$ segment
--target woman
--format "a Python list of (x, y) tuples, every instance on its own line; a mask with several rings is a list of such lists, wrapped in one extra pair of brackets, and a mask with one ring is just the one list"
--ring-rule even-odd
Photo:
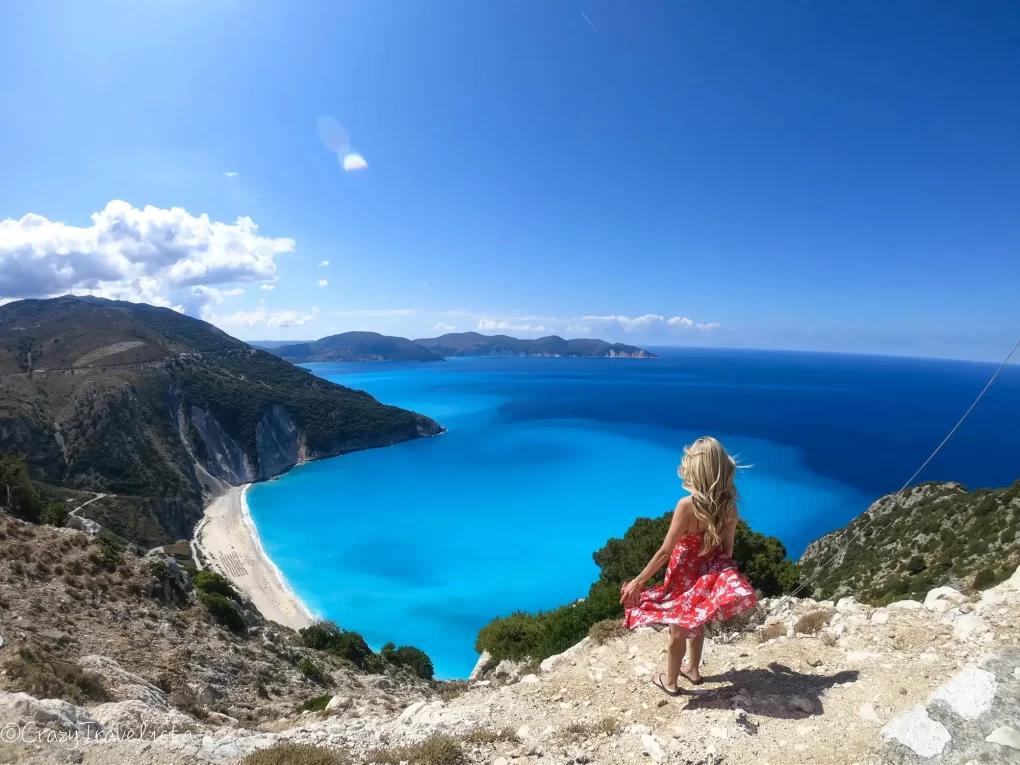
[[(638, 577), (623, 586), (621, 602), (626, 608), (625, 626), (629, 628), (652, 624), (669, 624), (670, 636), (667, 671), (654, 678), (654, 683), (671, 696), (680, 694), (677, 682), (681, 674), (694, 685), (702, 683), (699, 669), (704, 640), (702, 624), (729, 619), (756, 606), (755, 593), (750, 583), (739, 571), (732, 557), (738, 514), (737, 508), (738, 496), (734, 481), (737, 465), (718, 440), (704, 436), (686, 448), (678, 472), (690, 496), (682, 498), (676, 506), (669, 530), (661, 547)], [(644, 588), (644, 584), (668, 562), (664, 585)], [(684, 663), (688, 638), (691, 646), (688, 661)]]

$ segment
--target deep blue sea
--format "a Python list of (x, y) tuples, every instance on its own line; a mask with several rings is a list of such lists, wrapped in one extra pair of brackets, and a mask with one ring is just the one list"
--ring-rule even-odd
[[(583, 596), (598, 573), (590, 555), (611, 537), (622, 535), (635, 518), (671, 511), (682, 492), (676, 470), (683, 445), (704, 434), (715, 435), (750, 468), (739, 475), (743, 517), (757, 530), (779, 537), (796, 558), (809, 541), (848, 522), (880, 495), (898, 489), (943, 438), (995, 370), (991, 364), (879, 357), (752, 351), (661, 349), (657, 360), (504, 358), (451, 359), (442, 363), (309, 364), (315, 375), (368, 392), (384, 402), (426, 413), (449, 429), (444, 435), (303, 465), (277, 480), (252, 486), (248, 502), (267, 551), (311, 610), (365, 636), (376, 650), (388, 641), (419, 646), (432, 657), (440, 678), (466, 677), (477, 658), (472, 647), (477, 630), (497, 614), (554, 607)], [(1020, 368), (1009, 367), (958, 433), (917, 480), (957, 480), (971, 487), (1010, 485), (1020, 473)]]

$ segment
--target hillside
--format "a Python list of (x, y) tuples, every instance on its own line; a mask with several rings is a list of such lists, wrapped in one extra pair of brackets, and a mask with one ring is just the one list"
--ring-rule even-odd
[(481, 662), (471, 682), (432, 683), (418, 676), (411, 647), (371, 653), (356, 634), (324, 629), (298, 634), (266, 624), (220, 581), (199, 575), (192, 581), (168, 556), (121, 553), (74, 531), (35, 526), (0, 516), (0, 581), (6, 582), (0, 680), (0, 727), (21, 734), (0, 741), (0, 759), (25, 765), (400, 765), (494, 765), (554, 763), (753, 765), (1015, 762), (1016, 709), (1020, 707), (1020, 574), (979, 596), (944, 589), (879, 609), (853, 601), (763, 600), (763, 619), (714, 631), (706, 642), (702, 668), (705, 684), (669, 699), (650, 680), (664, 666), (666, 635), (647, 627), (632, 633), (601, 626), (568, 650), (537, 664)]
[(515, 338), (504, 335), (489, 336), (474, 332), (446, 334), (435, 338), (420, 339), (413, 341), (443, 357), (474, 356), (522, 356), (656, 358), (655, 354), (633, 346), (618, 343), (612, 344), (596, 339), (576, 339), (566, 340), (557, 336), (548, 336), (532, 340)]
[[(811, 543), (799, 561), (806, 577), (820, 571), (813, 586), (818, 597), (831, 597), (850, 592), (863, 601), (881, 604), (909, 596), (914, 597), (940, 585), (982, 589), (1005, 579), (1020, 563), (1020, 479), (1010, 487), (995, 490), (981, 489), (970, 492), (957, 483), (926, 483), (880, 498), (850, 524)], [(840, 549), (849, 543), (845, 553)]]
[(252, 348), (208, 324), (164, 308), (92, 298), (63, 297), (49, 300), (25, 300), (0, 307), (0, 451), (23, 455), (34, 478), (51, 484), (119, 496), (92, 503), (85, 513), (122, 535), (148, 545), (188, 537), (201, 514), (203, 498), (231, 485), (278, 475), (298, 462), (438, 433), (442, 428), (424, 416), (379, 403), (369, 395), (327, 382), (269, 353)]
[(282, 345), (268, 349), (274, 354), (294, 363), (337, 361), (363, 362), (368, 361), (442, 361), (441, 357), (429, 350), (405, 338), (383, 335), (373, 332), (356, 331), (334, 335), (310, 342)]

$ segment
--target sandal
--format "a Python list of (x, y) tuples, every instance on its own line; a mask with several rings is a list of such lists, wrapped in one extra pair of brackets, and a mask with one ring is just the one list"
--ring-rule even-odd
[(665, 685), (662, 679), (665, 673), (659, 673), (652, 681), (654, 685), (660, 688), (663, 692), (672, 697), (676, 697), (682, 694), (683, 692), (679, 687), (674, 691), (669, 690)]
[(696, 680), (689, 675), (681, 668), (679, 672), (679, 675), (684, 677), (687, 681), (693, 685), (698, 686), (703, 683), (703, 677)]

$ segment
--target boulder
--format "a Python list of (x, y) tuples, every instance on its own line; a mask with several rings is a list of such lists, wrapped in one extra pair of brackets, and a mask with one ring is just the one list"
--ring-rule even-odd
[(472, 681), (481, 679), (492, 660), (491, 654), (487, 651), (483, 651), (470, 674), (468, 679)]
[(648, 733), (641, 734), (641, 740), (644, 754), (648, 756), (654, 763), (662, 763), (666, 761), (666, 755), (658, 738)]
[(936, 610), (933, 605), (940, 600), (945, 600), (955, 606), (957, 606), (967, 601), (967, 597), (952, 587), (939, 587), (929, 591), (925, 598), (923, 606), (930, 610)]
[(931, 719), (924, 706), (917, 704), (901, 713), (882, 730), (882, 735), (886, 740), (895, 741), (907, 747), (921, 757), (929, 758), (940, 755), (952, 738), (947, 728), (941, 723)]
[(17, 721), (34, 723), (39, 726), (54, 727), (64, 731), (77, 733), (89, 737), (93, 737), (102, 732), (102, 726), (88, 711), (60, 699), (38, 699), (25, 693), (12, 693), (0, 691), (0, 719), (10, 722)]
[(1001, 746), (1016, 750), (1020, 750), (1020, 732), (1008, 726), (1001, 726), (995, 730), (985, 738), (986, 742), (997, 744)]
[(889, 616), (888, 612), (884, 611), (877, 611), (872, 614), (871, 620), (872, 624), (881, 625), (887, 624), (889, 620)]
[(352, 705), (353, 701), (349, 696), (334, 695), (327, 704), (325, 708), (326, 712), (336, 712), (348, 708)]
[(92, 714), (108, 733), (115, 731), (122, 736), (130, 732), (152, 736), (173, 732), (178, 733), (192, 732), (202, 728), (194, 719), (174, 709), (158, 709), (138, 700), (130, 700), (100, 704), (94, 708)]
[(887, 606), (888, 609), (899, 610), (920, 610), (924, 608), (924, 604), (918, 601), (908, 599), (906, 600), (896, 601)]
[(102, 529), (101, 525), (96, 521), (75, 515), (72, 515), (67, 518), (66, 527), (83, 532), (91, 536), (98, 535)]
[(192, 588), (191, 576), (182, 569), (174, 558), (162, 552), (162, 548), (157, 548), (148, 552), (146, 557), (150, 562), (150, 571), (152, 575), (152, 580), (150, 590), (152, 596), (164, 602), (171, 602), (182, 603), (187, 601), (188, 594)]
[(836, 608), (837, 612), (846, 615), (856, 614), (860, 613), (864, 610), (864, 606), (857, 601), (853, 596), (842, 597), (837, 603)]

